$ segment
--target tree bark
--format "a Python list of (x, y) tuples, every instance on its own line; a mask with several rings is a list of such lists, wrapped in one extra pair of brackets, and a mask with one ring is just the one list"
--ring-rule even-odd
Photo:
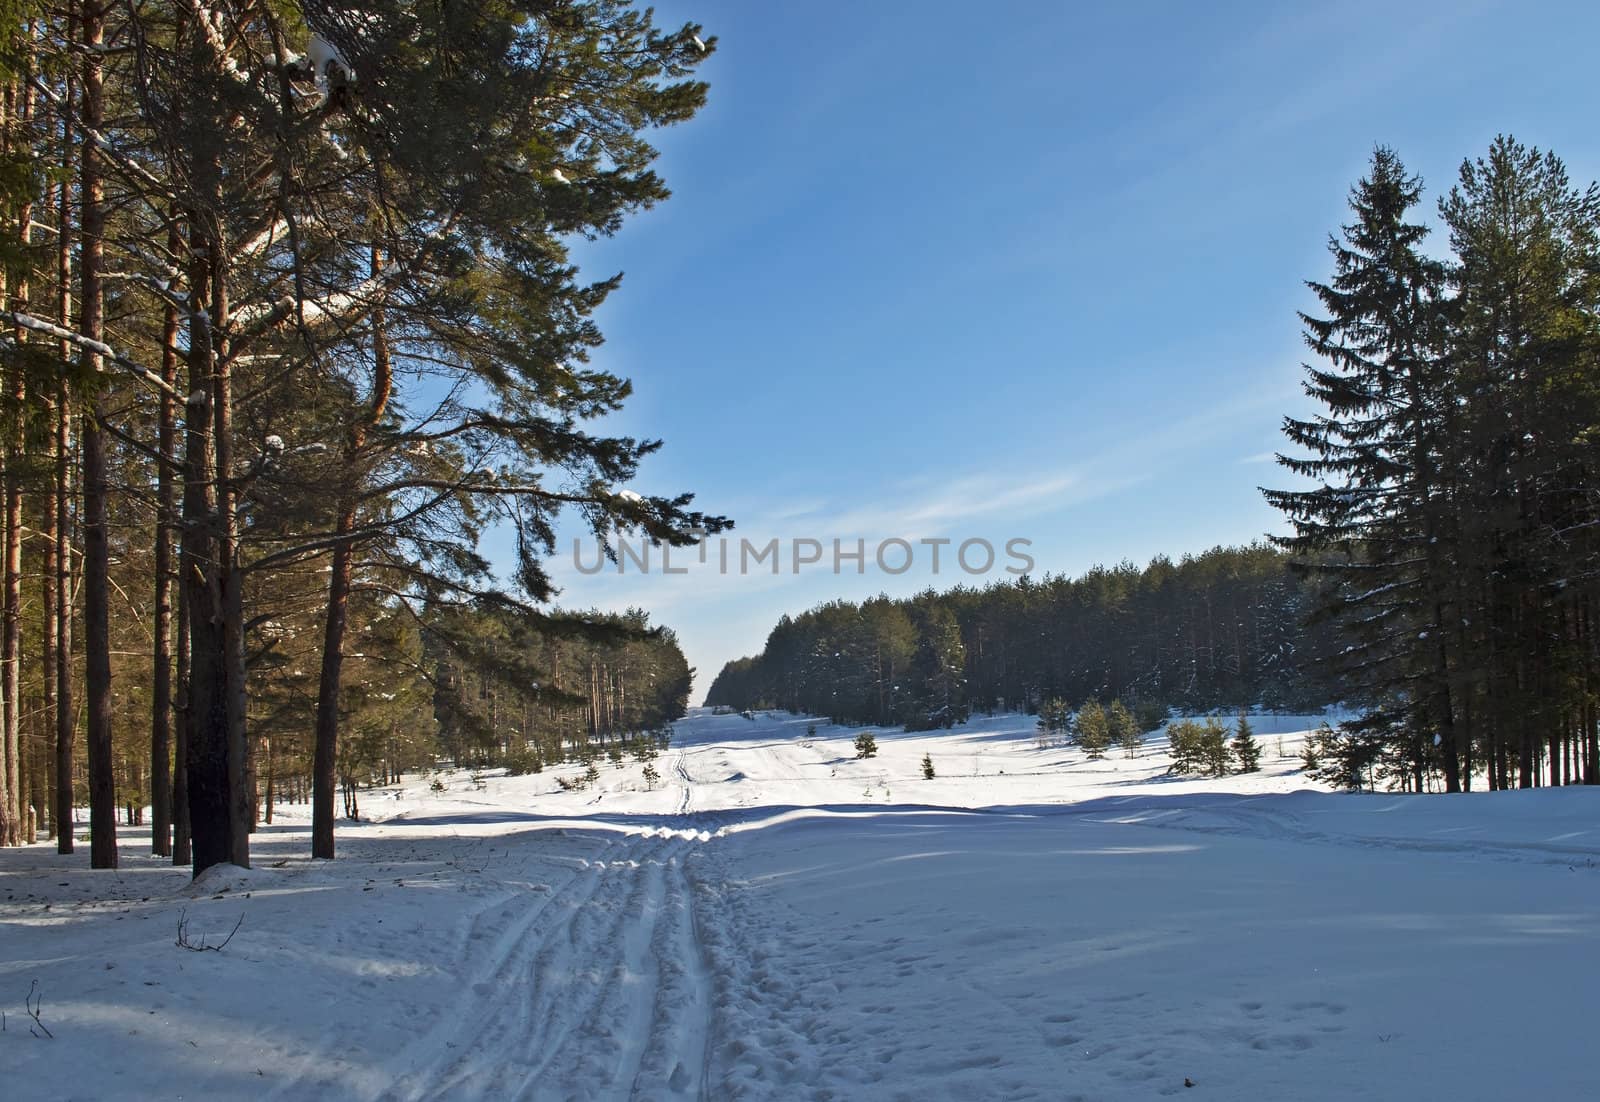
[[(109, 558), (105, 443), (99, 398), (93, 398), (83, 417), (81, 435), (83, 475), (85, 580), (84, 595), (85, 668), (92, 868), (117, 867), (115, 782), (112, 755), (112, 703), (109, 622)], [(82, 208), (80, 219), (80, 333), (97, 344), (103, 340), (103, 184), (99, 149), (93, 141), (81, 143), (80, 191)], [(103, 123), (102, 83), (105, 6), (95, 0), (86, 0), (81, 9), (83, 56), (81, 114), (86, 130), (97, 130)], [(84, 349), (83, 366), (91, 380), (103, 369), (101, 357), (91, 349)]]
[[(76, 722), (73, 703), (72, 668), (72, 399), (65, 371), (56, 387), (53, 434), (54, 482), (52, 498), (47, 507), (54, 512), (53, 530), (54, 574), (46, 577), (46, 586), (54, 590), (54, 666), (45, 668), (45, 681), (54, 681), (55, 820), (58, 853), (74, 853), (74, 784), (73, 769)], [(64, 331), (72, 328), (72, 205), (70, 185), (63, 179), (58, 191), (57, 234), (57, 322)], [(69, 112), (63, 111), (61, 164), (72, 163), (73, 130)], [(70, 66), (66, 77), (65, 100), (69, 106), (76, 100), (76, 82)], [(76, 39), (76, 15), (69, 11), (67, 40)], [(63, 362), (71, 361), (72, 346), (63, 340), (58, 351)]]
[[(187, 783), (193, 869), (196, 876), (209, 867), (232, 860), (234, 845), (222, 624), (223, 603), (217, 509), (214, 433), (214, 388), (215, 352), (208, 314), (198, 310), (189, 317), (182, 542), (180, 586), (187, 614), (189, 663), (185, 714)], [(192, 302), (209, 302), (212, 248), (197, 212), (189, 213), (191, 270), (189, 285)]]
[(188, 865), (192, 859), (188, 782), (188, 742), (189, 624), (187, 592), (181, 582), (186, 570), (186, 559), (180, 553), (178, 566), (180, 579), (177, 589), (176, 697), (178, 721), (175, 725), (173, 756), (175, 764), (173, 787), (173, 842), (172, 859), (174, 866)]
[[(31, 841), (21, 736), (22, 578), (23, 510), (22, 480), (27, 444), (25, 411), (29, 405), (25, 371), (19, 362), (13, 369), (10, 395), (16, 412), (11, 430), (5, 476), (3, 582), (3, 613), (0, 617), (0, 721), (4, 728), (9, 788), (13, 802), (9, 843)], [(22, 128), (31, 122), (31, 95), (25, 58), (23, 77), (18, 83), (11, 109)], [(32, 202), (24, 199), (17, 210), (18, 244), (25, 254), (31, 246)], [(25, 313), (30, 310), (28, 274), (25, 268), (18, 275), (10, 296), (13, 309)], [(19, 348), (27, 343), (28, 332), (18, 325), (12, 336)]]
[[(159, 856), (171, 856), (172, 807), (174, 798), (171, 775), (172, 689), (171, 633), (172, 629), (172, 534), (174, 502), (172, 471), (176, 425), (176, 404), (170, 393), (162, 392), (158, 417), (157, 512), (154, 564), (154, 613), (152, 655), (151, 740), (152, 853)], [(176, 388), (178, 369), (178, 313), (171, 303), (165, 309), (163, 323), (162, 378), (171, 390)], [(172, 220), (168, 236), (169, 254), (177, 256), (181, 243), (176, 219)]]

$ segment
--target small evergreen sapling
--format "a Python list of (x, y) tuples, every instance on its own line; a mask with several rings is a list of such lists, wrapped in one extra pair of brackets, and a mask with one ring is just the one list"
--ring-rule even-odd
[(1320, 753), (1325, 737), (1332, 737), (1332, 729), (1325, 721), (1317, 729), (1306, 736), (1303, 742), (1301, 753), (1302, 769), (1306, 774), (1314, 774), (1321, 768)]
[(660, 782), (660, 775), (653, 765), (647, 763), (643, 769), (642, 774), (647, 790), (652, 790)]
[(1036, 744), (1039, 749), (1048, 749), (1064, 739), (1070, 741), (1072, 725), (1071, 711), (1064, 701), (1053, 697), (1045, 701), (1040, 705), (1036, 727)]
[(921, 764), (923, 777), (928, 780), (934, 779), (935, 775), (935, 769), (930, 754), (925, 754)]
[(1212, 776), (1224, 776), (1228, 774), (1232, 758), (1227, 741), (1227, 732), (1220, 720), (1214, 717), (1208, 717), (1201, 729), (1200, 743), (1203, 763), (1208, 774)]
[(1106, 712), (1111, 740), (1123, 748), (1126, 756), (1130, 758), (1136, 757), (1142, 744), (1142, 736), (1134, 717), (1121, 700), (1114, 700)]
[(1075, 723), (1078, 734), (1078, 743), (1085, 751), (1090, 760), (1103, 759), (1111, 741), (1111, 734), (1105, 709), (1096, 701), (1089, 700), (1078, 710)]
[(877, 749), (875, 738), (871, 731), (864, 731), (855, 738), (856, 759), (864, 759), (874, 757)]
[(1254, 737), (1252, 728), (1245, 713), (1241, 712), (1237, 721), (1235, 734), (1232, 740), (1232, 753), (1238, 764), (1238, 771), (1242, 773), (1259, 772), (1260, 748)]
[(1202, 763), (1201, 728), (1190, 719), (1169, 721), (1167, 730), (1172, 761), (1168, 772), (1179, 774), (1199, 773)]
[(1054, 737), (1049, 720), (1042, 708), (1036, 722), (1035, 744), (1038, 750), (1047, 750), (1053, 745)]

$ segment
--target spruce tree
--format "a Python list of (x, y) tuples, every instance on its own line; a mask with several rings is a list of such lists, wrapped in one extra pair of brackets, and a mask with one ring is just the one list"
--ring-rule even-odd
[[(1278, 540), (1321, 585), (1321, 614), (1336, 623), (1347, 640), (1331, 668), (1349, 694), (1368, 704), (1367, 722), (1378, 728), (1416, 720), (1421, 711), (1443, 722), (1451, 715), (1448, 675), (1452, 576), (1445, 557), (1455, 541), (1451, 489), (1438, 468), (1452, 441), (1447, 422), (1453, 404), (1443, 353), (1443, 266), (1419, 251), (1428, 229), (1413, 217), (1423, 186), (1391, 149), (1377, 149), (1367, 174), (1350, 193), (1352, 220), (1329, 244), (1335, 271), (1329, 283), (1310, 283), (1325, 315), (1302, 314), (1306, 342), (1323, 364), (1306, 368), (1305, 391), (1327, 411), (1309, 419), (1286, 418), (1284, 431), (1309, 457), (1279, 457), (1286, 468), (1319, 484), (1311, 490), (1265, 491), (1269, 502), (1287, 514), (1295, 534)], [(1445, 768), (1454, 786), (1454, 738), (1447, 740)]]
[(1238, 717), (1231, 745), (1233, 757), (1237, 763), (1238, 772), (1249, 774), (1260, 770), (1260, 748), (1255, 738), (1246, 712), (1241, 712)]
[(925, 754), (921, 764), (922, 772), (924, 779), (933, 780), (935, 776), (935, 770), (930, 754)]
[(1218, 777), (1228, 775), (1231, 757), (1227, 741), (1227, 733), (1220, 720), (1213, 716), (1206, 719), (1199, 732), (1199, 748), (1201, 762), (1208, 775)]
[(872, 731), (862, 731), (854, 741), (857, 759), (867, 759), (875, 756), (877, 749), (875, 737)]

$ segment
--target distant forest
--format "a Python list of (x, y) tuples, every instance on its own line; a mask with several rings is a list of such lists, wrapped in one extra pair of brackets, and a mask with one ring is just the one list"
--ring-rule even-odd
[(1077, 578), (1049, 575), (894, 600), (883, 596), (860, 604), (838, 600), (777, 623), (760, 655), (729, 662), (709, 689), (706, 703), (743, 709), (770, 707), (827, 716), (838, 722), (931, 728), (959, 723), (973, 711), (1034, 710), (1047, 699), (1151, 702), (1197, 710), (1254, 705), (1290, 708), (1326, 703), (1330, 689), (1316, 678), (1335, 636), (1330, 629), (1305, 626), (1317, 600), (1284, 553), (1261, 544), (1240, 548), (1219, 548), (1174, 562), (1160, 557), (1142, 569), (1130, 564), (1097, 568)]

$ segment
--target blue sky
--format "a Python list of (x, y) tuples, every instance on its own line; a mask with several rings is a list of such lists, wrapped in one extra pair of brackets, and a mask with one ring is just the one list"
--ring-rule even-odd
[[(1301, 411), (1298, 309), (1309, 305), (1302, 281), (1327, 275), (1326, 242), (1375, 142), (1390, 144), (1428, 181), (1430, 203), (1500, 130), (1559, 153), (1580, 182), (1599, 176), (1594, 65), (1600, 5), (1572, 3), (1115, 4), (753, 3), (748, 0), (671, 0), (655, 4), (661, 22), (700, 21), (721, 43), (704, 68), (711, 103), (694, 122), (657, 135), (672, 200), (576, 255), (595, 277), (625, 270), (624, 285), (599, 316), (608, 339), (595, 364), (636, 381), (636, 397), (607, 427), (667, 441), (635, 485), (644, 492), (695, 491), (703, 508), (733, 516), (745, 538), (1029, 538), (1040, 575), (1249, 541), (1279, 526), (1256, 489), (1285, 479), (1269, 461), (1284, 413)], [(828, 568), (757, 577), (579, 574), (571, 568), (571, 530), (554, 567), (567, 607), (646, 607), (678, 631), (704, 691), (724, 660), (759, 650), (776, 617), (831, 599), (969, 582), (960, 572), (836, 576)]]

